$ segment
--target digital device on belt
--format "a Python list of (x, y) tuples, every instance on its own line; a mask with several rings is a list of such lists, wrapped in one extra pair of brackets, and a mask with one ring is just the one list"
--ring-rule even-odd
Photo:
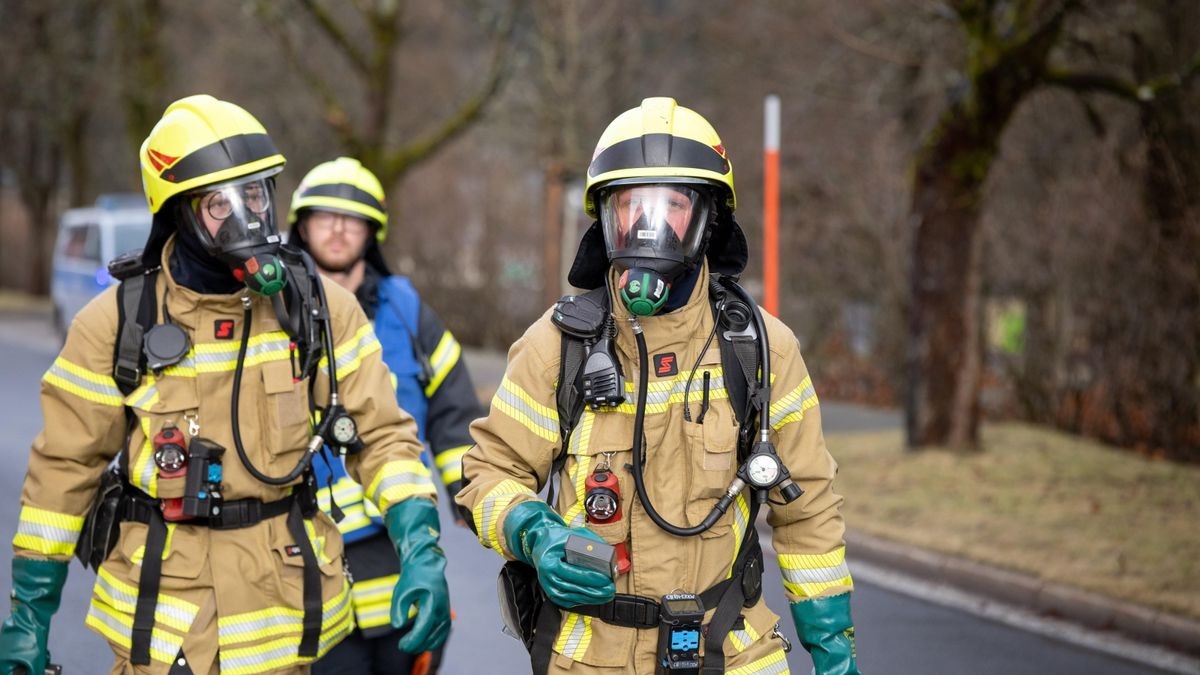
[(220, 488), (222, 477), (222, 468), (221, 459), (225, 451), (224, 447), (212, 441), (197, 437), (190, 440), (188, 451), (189, 457), (186, 476), (184, 496), (182, 500), (182, 513), (188, 517), (208, 517), (218, 515), (219, 511), (214, 511), (214, 507), (218, 507), (222, 499)]
[(660, 605), (660, 622), (658, 652), (658, 673), (672, 675), (699, 675), (701, 662), (699, 650), (705, 611), (702, 600), (697, 595), (688, 593), (673, 593), (663, 596)]
[(575, 534), (570, 534), (565, 544), (565, 560), (570, 564), (598, 571), (615, 580), (617, 576), (617, 557), (615, 548), (609, 544)]

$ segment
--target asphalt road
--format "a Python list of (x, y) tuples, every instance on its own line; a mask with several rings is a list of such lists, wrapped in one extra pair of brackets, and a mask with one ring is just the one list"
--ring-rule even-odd
[[(1160, 671), (1090, 651), (875, 586), (859, 578), (853, 608), (857, 627), (859, 663), (864, 673), (913, 674), (969, 673), (977, 675), (1028, 673), (1127, 675)], [(448, 528), (442, 539), (449, 559), (448, 574), (457, 617), (443, 673), (528, 673), (528, 662), (519, 642), (501, 633), (496, 605), (495, 574), (501, 562), (496, 554), (482, 548), (466, 529)], [(0, 541), (10, 541), (16, 528), (20, 491), (30, 443), (42, 424), (37, 395), (40, 377), (53, 359), (55, 342), (48, 332), (28, 320), (0, 315), (0, 457)], [(94, 575), (73, 562), (62, 607), (55, 618), (51, 638), (51, 655), (72, 675), (108, 672), (110, 653), (104, 641), (82, 625)], [(900, 423), (895, 415), (829, 404), (823, 405), (828, 430), (882, 428)], [(773, 556), (768, 555), (764, 581), (769, 605), (785, 617), (780, 627), (797, 646)], [(7, 597), (10, 589), (9, 548), (1, 547), (4, 552), (0, 567), (0, 595)], [(799, 647), (788, 656), (793, 673), (809, 673), (811, 661)], [(479, 360), (480, 376), (495, 368), (495, 358)]]

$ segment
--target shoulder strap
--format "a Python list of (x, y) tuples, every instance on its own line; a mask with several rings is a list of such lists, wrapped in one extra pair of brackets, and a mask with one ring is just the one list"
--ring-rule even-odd
[(426, 352), (420, 340), (420, 296), (407, 278), (399, 275), (391, 275), (382, 279), (379, 286), (380, 299), (388, 305), (399, 320), (408, 335), (413, 357), (421, 368), (421, 381), (422, 387), (428, 386), (434, 376), (434, 370), (430, 358), (430, 354)]
[[(724, 384), (730, 398), (730, 402), (739, 425), (739, 453), (748, 450), (754, 428), (752, 392), (757, 390), (760, 364), (759, 337), (755, 329), (734, 333), (724, 326), (717, 306), (725, 295), (746, 296), (738, 285), (736, 279), (726, 276), (712, 275), (710, 281), (710, 300), (713, 304), (714, 319), (717, 323), (718, 341), (724, 375)], [(759, 312), (757, 306), (750, 306), (748, 311)], [(733, 287), (738, 287), (739, 292), (734, 292)]]
[[(155, 322), (157, 301), (156, 286), (158, 268), (147, 271), (129, 268), (130, 272), (123, 277), (117, 291), (118, 319), (118, 332), (115, 342), (113, 376), (119, 390), (127, 397), (140, 385), (145, 359), (143, 348), (143, 336)], [(124, 409), (126, 421), (125, 443), (118, 457), (118, 469), (123, 479), (129, 475), (129, 456), (128, 447), (137, 418), (127, 405)], [(110, 267), (119, 263), (119, 258)]]
[(551, 320), (561, 333), (560, 366), (556, 396), (556, 404), (560, 427), (561, 447), (553, 462), (547, 481), (550, 485), (547, 502), (554, 505), (554, 479), (565, 465), (571, 433), (582, 415), (584, 403), (578, 386), (579, 378), (589, 345), (601, 334), (607, 314), (607, 287), (601, 287), (579, 295), (569, 295), (559, 299)]
[(158, 268), (141, 274), (136, 274), (121, 281), (117, 291), (118, 317), (118, 332), (115, 344), (113, 376), (119, 390), (126, 396), (133, 392), (140, 384), (144, 364), (143, 341), (144, 334), (154, 323), (156, 316), (156, 284)]

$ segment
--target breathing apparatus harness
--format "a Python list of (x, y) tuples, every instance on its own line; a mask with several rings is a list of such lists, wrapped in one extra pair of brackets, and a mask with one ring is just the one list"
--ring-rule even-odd
[[(777, 486), (786, 504), (803, 494), (780, 459), (770, 439), (770, 354), (765, 325), (756, 304), (731, 276), (711, 275), (708, 282), (715, 324), (701, 355), (717, 335), (729, 398), (740, 425), (737, 445), (739, 465), (732, 483), (699, 525), (684, 528), (667, 521), (652, 505), (644, 483), (644, 426), (649, 362), (645, 338), (636, 314), (630, 318), (638, 350), (639, 368), (631, 470), (640, 504), (660, 528), (677, 536), (693, 536), (712, 528), (747, 486), (754, 496), (731, 576), (699, 594), (672, 594), (660, 599), (618, 593), (610, 603), (573, 607), (569, 610), (619, 626), (660, 630), (658, 672), (675, 674), (692, 673), (716, 674), (725, 672), (724, 638), (744, 620), (739, 610), (753, 606), (761, 597), (762, 553), (754, 523), (761, 505), (769, 501), (768, 492)], [(610, 308), (611, 292), (606, 285), (587, 293), (561, 298), (551, 318), (562, 334), (557, 406), (560, 420), (561, 452), (554, 460), (550, 477), (559, 476), (565, 463), (571, 433), (586, 406), (596, 410), (624, 403), (624, 380), (611, 343), (617, 332)], [(519, 562), (508, 562), (501, 574), (500, 587), (510, 596), (522, 639), (530, 651), (534, 673), (548, 670), (561, 613), (536, 587), (536, 573)], [(698, 628), (705, 609), (716, 609), (706, 631)], [(607, 475), (599, 480), (589, 479), (589, 484), (609, 491), (613, 486)], [(687, 390), (699, 366), (698, 358), (689, 376)], [(703, 664), (699, 659), (699, 640), (704, 642)], [(553, 482), (546, 501), (554, 503)], [(620, 517), (619, 511), (609, 516), (613, 521)]]
[[(255, 479), (272, 486), (286, 486), (303, 477), (288, 496), (270, 503), (255, 499), (223, 500), (220, 495), (222, 446), (197, 436), (194, 427), (184, 452), (181, 432), (167, 426), (152, 439), (160, 472), (176, 476), (186, 469), (185, 494), (177, 507), (172, 499), (154, 499), (129, 483), (129, 453), (127, 447), (119, 454), (117, 464), (106, 473), (85, 522), (76, 553), (82, 563), (97, 569), (117, 543), (121, 521), (141, 522), (148, 526), (131, 638), (131, 662), (138, 665), (150, 664), (150, 645), (158, 596), (168, 520), (218, 529), (240, 529), (286, 513), (287, 527), (303, 557), (303, 632), (297, 655), (305, 658), (317, 656), (322, 620), (321, 582), (318, 562), (303, 522), (317, 514), (316, 488), (310, 468), (313, 456), (328, 443), (344, 456), (363, 449), (354, 421), (339, 399), (331, 320), (323, 285), (308, 254), (282, 245), (273, 259), (284, 279), (270, 296), (275, 315), (294, 346), (293, 378), (309, 380), (309, 407), (316, 414), (312, 388), (322, 355), (326, 358), (330, 395), (303, 456), (287, 474), (276, 477), (265, 474), (252, 464), (242, 443), (239, 420), (240, 387), (251, 331), (252, 312), (250, 294), (243, 295), (243, 327), (234, 376), (230, 416), (235, 446), (240, 463)], [(117, 290), (118, 322), (113, 375), (119, 390), (127, 396), (137, 389), (145, 372), (157, 372), (181, 361), (191, 348), (186, 333), (163, 312), (165, 323), (157, 320), (156, 280), (161, 267), (145, 267), (140, 249), (118, 257), (109, 266), (110, 274), (122, 282)], [(126, 405), (126, 447), (138, 420)]]

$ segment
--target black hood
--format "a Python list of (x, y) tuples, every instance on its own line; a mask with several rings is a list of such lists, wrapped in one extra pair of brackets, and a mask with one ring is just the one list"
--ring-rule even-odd
[[(705, 251), (710, 273), (733, 277), (740, 275), (748, 262), (748, 245), (743, 230), (730, 213), (726, 212), (718, 216), (709, 237)], [(589, 290), (603, 286), (609, 265), (600, 221), (595, 221), (587, 230), (581, 240), (574, 260), (568, 275), (568, 282), (574, 287)]]

